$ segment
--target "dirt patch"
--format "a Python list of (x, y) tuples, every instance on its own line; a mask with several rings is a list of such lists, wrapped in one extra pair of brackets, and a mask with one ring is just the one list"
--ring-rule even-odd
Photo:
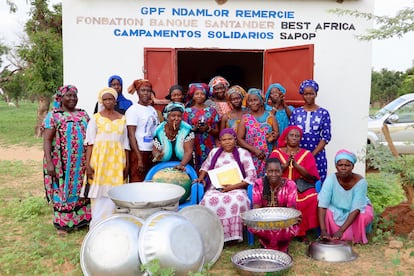
[(389, 230), (393, 230), (395, 234), (400, 235), (402, 234), (407, 235), (414, 230), (414, 209), (412, 209), (408, 203), (402, 203), (396, 206), (387, 207), (384, 211), (380, 216), (386, 220), (393, 221), (393, 223)]
[(41, 148), (37, 147), (30, 147), (12, 146), (8, 146), (0, 145), (0, 160), (20, 160), (18, 161), (33, 160), (38, 161), (42, 160), (43, 156), (43, 151)]

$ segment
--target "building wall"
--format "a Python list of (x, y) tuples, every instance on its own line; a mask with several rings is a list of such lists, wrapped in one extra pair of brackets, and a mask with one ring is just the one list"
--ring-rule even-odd
[[(338, 16), (328, 11), (336, 8), (356, 10), (363, 12), (373, 12), (374, 2), (361, 0), (345, 1), (341, 4), (333, 0), (274, 0), (243, 1), (229, 0), (221, 6), (212, 0), (204, 1), (186, 0), (182, 1), (102, 0), (72, 0), (63, 2), (63, 22), (64, 78), (65, 84), (75, 84), (79, 90), (79, 106), (91, 113), (95, 104), (97, 92), (106, 85), (107, 79), (111, 74), (118, 74), (124, 78), (124, 93), (129, 84), (135, 79), (144, 77), (144, 47), (177, 48), (263, 49), (267, 49), (308, 44), (315, 44), (314, 61), (314, 79), (321, 85), (316, 102), (330, 111), (332, 122), (332, 141), (327, 147), (330, 173), (334, 171), (333, 157), (338, 149), (347, 148), (363, 156), (366, 142), (371, 70), (371, 43), (357, 40), (355, 36), (372, 27), (372, 23), (364, 20), (348, 16)], [(359, 162), (355, 171), (364, 174), (363, 163)]]

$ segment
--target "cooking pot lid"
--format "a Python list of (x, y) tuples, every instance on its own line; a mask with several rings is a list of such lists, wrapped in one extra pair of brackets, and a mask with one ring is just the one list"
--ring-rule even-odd
[(142, 263), (145, 264), (158, 258), (161, 268), (173, 268), (176, 275), (188, 275), (189, 272), (196, 272), (201, 270), (204, 263), (204, 253), (202, 237), (195, 226), (187, 219), (176, 212), (166, 211), (160, 211), (147, 218), (140, 232), (138, 241), (139, 255)]
[(140, 230), (144, 222), (143, 220), (134, 216), (126, 214), (116, 214), (100, 222), (88, 232), (83, 241), (80, 252), (80, 261), (82, 272), (86, 275), (142, 275), (139, 268), (140, 264), (138, 249), (138, 238)]
[(217, 261), (220, 256), (223, 249), (224, 241), (224, 234), (222, 225), (216, 214), (211, 210), (204, 206), (198, 205), (194, 205), (183, 208), (178, 213), (185, 217), (197, 228), (200, 233), (203, 240), (204, 249), (205, 263), (213, 264)]

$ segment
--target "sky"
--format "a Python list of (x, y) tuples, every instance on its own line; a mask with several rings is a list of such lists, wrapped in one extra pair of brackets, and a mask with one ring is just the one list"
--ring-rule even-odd
[[(372, 68), (377, 71), (381, 70), (383, 68), (390, 70), (403, 71), (414, 66), (414, 51), (412, 50), (414, 47), (414, 31), (401, 38), (395, 38), (378, 41), (373, 41), (372, 60)], [(21, 36), (22, 36), (24, 24), (27, 19), (28, 6), (25, 0), (15, 0), (19, 8), (18, 14), (10, 14), (5, 0), (0, 0), (0, 38), (3, 42), (6, 41), (6, 44), (11, 45), (10, 41), (18, 42)], [(385, 15), (394, 16), (398, 10), (408, 6), (414, 6), (414, 0), (375, 0), (375, 9), (374, 14), (379, 15)], [(50, 1), (50, 3), (56, 3), (62, 1), (55, 0)]]

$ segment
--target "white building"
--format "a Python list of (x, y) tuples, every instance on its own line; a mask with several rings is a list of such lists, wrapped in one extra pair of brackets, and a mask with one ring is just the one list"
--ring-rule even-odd
[[(79, 106), (92, 113), (98, 91), (107, 85), (109, 75), (118, 74), (124, 79), (124, 95), (128, 86), (137, 78), (147, 78), (152, 82), (158, 98), (164, 98), (169, 87), (176, 83), (186, 86), (191, 82), (198, 81), (208, 82), (211, 77), (219, 74), (225, 76), (232, 84), (238, 84), (246, 88), (256, 87), (265, 90), (270, 83), (280, 82), (288, 89), (287, 98), (291, 104), (300, 105), (301, 99), (297, 91), (301, 80), (312, 78), (318, 82), (320, 87), (316, 103), (330, 111), (332, 123), (332, 139), (327, 148), (330, 172), (334, 172), (333, 158), (337, 150), (345, 147), (363, 156), (366, 143), (371, 71), (371, 43), (358, 40), (355, 36), (372, 27), (372, 23), (352, 16), (338, 16), (328, 10), (338, 8), (373, 13), (375, 1), (345, 0), (342, 4), (332, 0), (186, 0), (182, 1), (102, 0), (72, 0), (63, 2), (63, 26), (64, 78), (65, 84), (75, 84), (79, 90)], [(359, 161), (356, 170), (364, 175), (365, 166)]]

